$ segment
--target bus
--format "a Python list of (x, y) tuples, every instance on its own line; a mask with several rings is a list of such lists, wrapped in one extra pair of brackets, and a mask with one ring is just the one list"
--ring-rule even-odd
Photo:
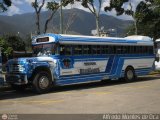
[(2, 60), (1, 47), (0, 48), (0, 86), (1, 88), (4, 84), (4, 81), (2, 73)]
[(155, 48), (156, 52), (155, 50), (156, 54), (155, 66), (155, 70), (160, 70), (160, 39), (156, 39), (158, 40), (155, 40), (156, 46), (156, 50)]
[(50, 90), (54, 86), (61, 86), (75, 84), (83, 83), (94, 82), (111, 79), (112, 80), (116, 80), (120, 78), (124, 78), (128, 82), (134, 81), (138, 76), (146, 75), (150, 73), (153, 69), (155, 56), (153, 52), (153, 41), (150, 37), (144, 36), (129, 36), (124, 38), (112, 37), (100, 37), (90, 36), (72, 35), (68, 35), (47, 33), (42, 35), (34, 36), (32, 40), (33, 53), (33, 57), (27, 58), (21, 58), (9, 60), (7, 63), (7, 69), (6, 80), (13, 88), (20, 89), (24, 88), (29, 85), (38, 93), (44, 93)]

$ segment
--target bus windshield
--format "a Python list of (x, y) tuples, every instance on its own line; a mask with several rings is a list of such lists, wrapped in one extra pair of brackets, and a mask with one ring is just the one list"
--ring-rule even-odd
[(48, 56), (56, 54), (55, 53), (55, 45), (53, 44), (39, 44), (41, 45), (37, 45), (33, 46), (33, 54), (36, 56)]

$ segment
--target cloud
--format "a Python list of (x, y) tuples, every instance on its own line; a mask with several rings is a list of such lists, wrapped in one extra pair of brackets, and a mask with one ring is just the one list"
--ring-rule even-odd
[[(134, 19), (130, 16), (124, 14), (119, 16), (116, 16), (116, 11), (114, 10), (110, 11), (112, 12), (108, 12), (105, 14), (109, 15), (122, 19), (128, 20), (132, 20)], [(132, 4), (133, 10), (135, 10), (137, 6), (140, 2), (141, 1), (145, 1), (143, 0), (130, 0), (131, 4)], [(104, 14), (106, 12), (104, 12), (104, 8), (105, 6), (109, 6), (110, 0), (105, 0), (102, 5), (102, 7), (101, 11), (103, 11), (102, 13)], [(125, 9), (130, 9), (130, 7), (129, 2), (127, 3), (125, 3), (122, 7)]]
[(21, 14), (21, 10), (17, 7), (14, 5), (13, 5), (10, 7), (9, 8), (7, 12), (7, 15), (10, 16), (14, 15), (15, 14)]
[(24, 2), (21, 0), (12, 0), (12, 3), (15, 5), (22, 5)]
[(70, 4), (63, 9), (70, 9), (74, 8), (81, 9), (85, 11), (90, 12), (89, 9), (85, 8), (81, 5), (81, 2), (75, 2), (74, 4)]
[(26, 3), (30, 4), (36, 0), (25, 0)]
[[(45, 3), (43, 7), (42, 6), (42, 11), (46, 11), (47, 9), (46, 10), (47, 2), (51, 1), (49, 0), (45, 0)], [(25, 0), (26, 3), (30, 5), (31, 5), (32, 2), (35, 2), (35, 0)], [(42, 0), (38, 0), (39, 5), (41, 5), (42, 4)]]

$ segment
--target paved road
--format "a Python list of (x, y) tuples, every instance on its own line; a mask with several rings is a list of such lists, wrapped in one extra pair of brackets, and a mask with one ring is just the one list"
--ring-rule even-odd
[(156, 113), (160, 113), (160, 76), (146, 76), (148, 77), (143, 77), (132, 83), (126, 83), (118, 81), (111, 81), (87, 84), (69, 86), (61, 87), (56, 88), (49, 93), (40, 95), (36, 95), (29, 90), (21, 93), (15, 92), (17, 91), (9, 90), (1, 91), (0, 96), (0, 114), (5, 113), (13, 113), (11, 114), (23, 113), (27, 114), (34, 113), (43, 114), (41, 113), (61, 114), (65, 113), (69, 114), (72, 113), (76, 114), (83, 113), (87, 114), (102, 113)]

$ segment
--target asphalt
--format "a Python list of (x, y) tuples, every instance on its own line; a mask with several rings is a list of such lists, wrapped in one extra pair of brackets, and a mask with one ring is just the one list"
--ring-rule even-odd
[(152, 76), (140, 77), (138, 80), (131, 83), (127, 83), (120, 81), (109, 81), (86, 84), (74, 85), (54, 88), (51, 92), (44, 94), (38, 95), (34, 93), (29, 89), (21, 92), (17, 92), (7, 87), (0, 90), (0, 114), (5, 114), (3, 113), (10, 114), (103, 114), (110, 113), (115, 114), (119, 113), (124, 114), (160, 114), (160, 75), (150, 75)]

